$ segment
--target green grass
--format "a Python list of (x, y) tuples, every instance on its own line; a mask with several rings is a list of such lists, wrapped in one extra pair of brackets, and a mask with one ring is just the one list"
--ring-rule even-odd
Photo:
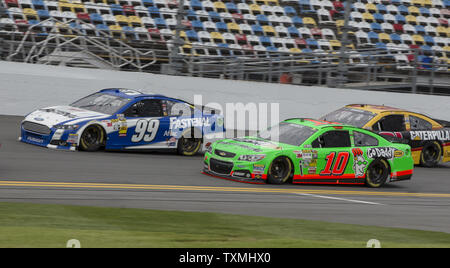
[(331, 223), (302, 220), (245, 216), (211, 213), (180, 212), (137, 209), (87, 207), (60, 205), (47, 205), (12, 203), (0, 203), (0, 247), (65, 247), (68, 239), (78, 239), (83, 247), (207, 247), (254, 247), (258, 248), (295, 247), (365, 247), (368, 240), (374, 238), (380, 241), (382, 247), (450, 247), (450, 234), (437, 232)]

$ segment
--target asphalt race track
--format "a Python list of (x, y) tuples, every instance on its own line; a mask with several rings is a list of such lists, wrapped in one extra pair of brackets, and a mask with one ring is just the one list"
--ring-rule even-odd
[(202, 156), (182, 157), (172, 153), (84, 152), (58, 151), (26, 144), (19, 142), (19, 125), (22, 117), (12, 116), (0, 116), (0, 202), (29, 202), (143, 208), (167, 210), (199, 211), (318, 220), (347, 223), (431, 230), (450, 232), (450, 165), (448, 164), (432, 169), (416, 167), (413, 180), (389, 184), (379, 190), (359, 186), (259, 185), (246, 184), (219, 179), (201, 174)]

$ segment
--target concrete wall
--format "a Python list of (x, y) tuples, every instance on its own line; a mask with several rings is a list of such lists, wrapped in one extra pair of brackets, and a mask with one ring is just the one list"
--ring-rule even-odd
[(131, 88), (147, 92), (159, 93), (173, 97), (177, 97), (192, 101), (195, 94), (202, 94), (203, 103), (215, 102), (220, 104), (241, 102), (246, 103), (279, 103), (280, 109), (280, 119), (296, 117), (310, 117), (315, 118), (350, 103), (359, 103), (382, 104), (412, 110), (426, 114), (432, 117), (450, 121), (450, 97), (406, 94), (356, 90), (274, 84), (188, 77), (179, 77), (142, 73), (123, 72), (85, 69), (16, 63), (0, 61), (0, 114), (13, 115), (24, 115), (35, 109), (53, 105), (68, 104), (84, 96), (104, 88), (119, 87)]

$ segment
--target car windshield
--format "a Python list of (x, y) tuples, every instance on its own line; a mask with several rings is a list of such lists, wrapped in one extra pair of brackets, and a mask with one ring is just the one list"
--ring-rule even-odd
[(313, 134), (318, 130), (307, 126), (290, 123), (285, 122), (281, 122), (280, 124), (272, 127), (264, 131), (258, 132), (258, 137), (262, 139), (274, 141), (291, 145), (298, 146), (300, 145)]
[(111, 115), (118, 111), (122, 107), (130, 101), (130, 99), (103, 93), (94, 93), (71, 104), (70, 106), (89, 110), (97, 112)]
[(338, 110), (324, 116), (320, 119), (325, 121), (341, 123), (342, 124), (352, 125), (360, 128), (367, 124), (371, 119), (375, 117), (374, 113), (368, 111), (357, 109), (346, 108), (342, 108)]

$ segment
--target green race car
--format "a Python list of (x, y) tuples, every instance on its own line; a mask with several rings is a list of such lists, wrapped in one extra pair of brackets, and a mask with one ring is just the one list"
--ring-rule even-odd
[(205, 153), (203, 173), (212, 176), (249, 183), (262, 183), (281, 184), (287, 182), (309, 184), (341, 184), (366, 185), (372, 187), (379, 187), (389, 181), (409, 180), (413, 173), (413, 160), (410, 146), (406, 144), (392, 143), (376, 133), (366, 130), (351, 126), (310, 119), (297, 118), (283, 121), (278, 125), (267, 130), (259, 133), (257, 137), (249, 137), (219, 140), (211, 144)]

